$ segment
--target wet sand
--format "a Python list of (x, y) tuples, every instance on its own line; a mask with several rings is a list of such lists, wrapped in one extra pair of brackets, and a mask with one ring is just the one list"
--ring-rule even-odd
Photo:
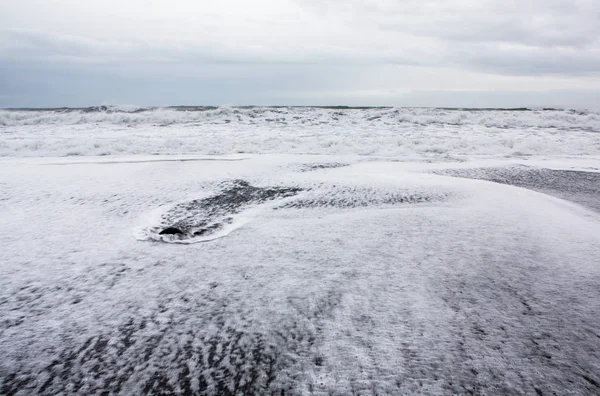
[(494, 168), (482, 168), (451, 170), (446, 170), (434, 173), (458, 177), (483, 180), (525, 188), (573, 202), (600, 213), (600, 172), (592, 172), (565, 170), (557, 170), (519, 166), (520, 167)]

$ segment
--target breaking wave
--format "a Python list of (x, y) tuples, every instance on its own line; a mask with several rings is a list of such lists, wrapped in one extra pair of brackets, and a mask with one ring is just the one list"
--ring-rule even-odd
[(492, 156), (553, 155), (600, 155), (600, 112), (551, 109), (456, 109), (408, 108), (291, 107), (177, 107), (155, 108), (127, 106), (113, 107), (101, 106), (92, 108), (32, 109), (0, 110), (0, 157), (45, 157), (156, 154), (167, 155), (292, 154), (351, 155), (409, 159), (437, 157), (452, 158), (475, 155)]
[(596, 132), (600, 131), (600, 112), (554, 109), (452, 109), (418, 108), (302, 107), (221, 107), (199, 106), (158, 107), (114, 106), (98, 106), (86, 108), (24, 109), (10, 109), (0, 110), (0, 126), (45, 125), (110, 124), (122, 124), (133, 125), (142, 124), (159, 125), (188, 124), (192, 123), (254, 125), (258, 124), (295, 125), (313, 125), (352, 124), (359, 123), (366, 126), (407, 124), (460, 126), (473, 125), (494, 128), (553, 128)]

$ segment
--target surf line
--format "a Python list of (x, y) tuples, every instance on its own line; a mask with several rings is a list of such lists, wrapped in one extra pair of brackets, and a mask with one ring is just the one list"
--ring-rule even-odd
[(173, 159), (164, 159), (136, 160), (106, 161), (88, 161), (66, 162), (61, 162), (47, 163), (43, 165), (70, 165), (93, 164), (117, 164), (140, 163), (167, 162), (184, 162), (207, 161), (225, 161), (229, 162), (236, 161), (242, 161), (251, 159), (251, 157), (247, 157), (243, 158), (195, 158)]

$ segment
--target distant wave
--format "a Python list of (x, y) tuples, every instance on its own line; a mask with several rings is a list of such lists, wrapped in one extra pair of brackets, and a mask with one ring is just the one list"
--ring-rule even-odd
[(496, 156), (549, 155), (600, 155), (600, 112), (556, 109), (474, 109), (306, 107), (164, 107), (100, 106), (87, 108), (29, 109), (0, 110), (0, 157), (81, 156), (153, 154), (199, 155), (248, 154), (309, 154), (374, 156), (400, 158), (462, 157), (473, 155)]
[(480, 109), (349, 107), (340, 106), (322, 107), (220, 107), (198, 106), (148, 107), (124, 106), (97, 106), (85, 108), (19, 109), (0, 110), (0, 126), (49, 125), (106, 124), (120, 124), (131, 125), (144, 124), (164, 126), (175, 124), (238, 124), (242, 125), (275, 124), (283, 126), (337, 125), (347, 123), (355, 125), (359, 123), (365, 126), (406, 124), (427, 125), (435, 124), (452, 126), (473, 125), (495, 128), (521, 128), (525, 127), (550, 128), (596, 132), (600, 131), (600, 113), (588, 111), (553, 109), (531, 109), (527, 108), (505, 109)]

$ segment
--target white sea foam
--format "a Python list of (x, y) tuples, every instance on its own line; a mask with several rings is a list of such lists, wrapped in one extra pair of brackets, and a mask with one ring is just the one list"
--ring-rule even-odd
[[(598, 307), (600, 284), (600, 220), (597, 213), (541, 193), (506, 185), (426, 173), (434, 169), (500, 165), (501, 159), (469, 163), (412, 163), (393, 161), (364, 161), (328, 169), (320, 165), (339, 162), (339, 158), (280, 155), (255, 156), (243, 161), (173, 161), (157, 156), (157, 161), (134, 162), (120, 158), (97, 161), (3, 158), (0, 165), (0, 228), (2, 275), (0, 279), (0, 393), (98, 394), (108, 389), (114, 393), (139, 394), (162, 389), (167, 393), (233, 393), (232, 389), (245, 389), (246, 393), (343, 394), (456, 394), (473, 388), (490, 395), (500, 388), (511, 394), (532, 393), (540, 386), (547, 393), (593, 393), (592, 385), (599, 365)], [(182, 202), (215, 196), (222, 183), (237, 177), (257, 186), (299, 186), (308, 194), (285, 198), (319, 205), (286, 205), (278, 200), (242, 212), (233, 221), (252, 220), (226, 237), (208, 243), (179, 245), (140, 242), (131, 236), (132, 228), (140, 224), (142, 231), (162, 225), (163, 215)], [(584, 163), (562, 160), (555, 166), (567, 169)], [(518, 165), (524, 159), (504, 159), (504, 163)]]
[(78, 109), (16, 110), (0, 110), (0, 125), (5, 126), (36, 125), (68, 125), (92, 123), (115, 124), (157, 124), (161, 125), (199, 123), (253, 125), (263, 123), (272, 123), (284, 125), (342, 124), (359, 122), (368, 125), (408, 123), (422, 125), (478, 125), (486, 127), (512, 128), (525, 127), (554, 128), (600, 131), (600, 113), (589, 111), (563, 110), (558, 109), (548, 110), (522, 109), (512, 110), (492, 109), (488, 110), (464, 109), (406, 108), (357, 108), (273, 107), (186, 107), (148, 108), (128, 106)]
[(16, 110), (0, 110), (0, 156), (34, 157), (39, 156), (71, 156), (145, 154), (200, 154), (204, 155), (245, 153), (266, 154), (278, 153), (291, 154), (368, 155), (398, 158), (472, 156), (567, 155), (600, 154), (600, 113), (568, 110), (456, 110), (413, 108), (336, 109), (328, 108), (277, 108), (271, 107), (249, 108), (157, 108), (111, 107), (98, 109)]

